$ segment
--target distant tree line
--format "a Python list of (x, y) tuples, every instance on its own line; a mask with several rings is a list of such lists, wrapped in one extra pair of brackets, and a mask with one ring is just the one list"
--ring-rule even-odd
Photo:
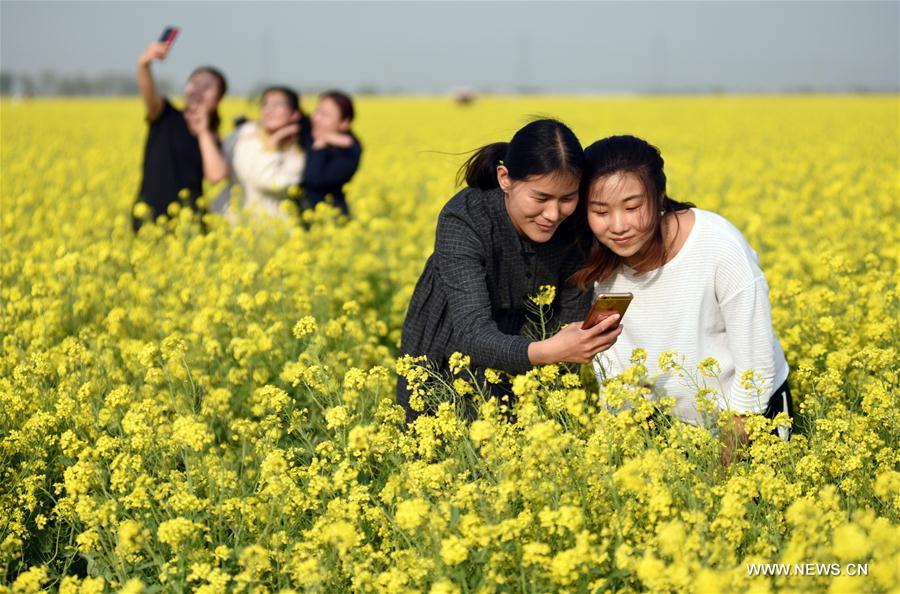
[[(77, 74), (60, 75), (54, 71), (46, 70), (37, 75), (0, 72), (0, 94), (19, 96), (74, 96), (78, 95), (99, 96), (119, 96), (136, 95), (138, 91), (134, 74), (110, 72), (92, 76)], [(170, 94), (175, 88), (169, 80), (157, 78), (157, 86), (163, 94)]]
[[(133, 96), (138, 94), (134, 73), (110, 72), (89, 76), (80, 74), (70, 75), (61, 75), (51, 70), (46, 70), (37, 75), (16, 73), (0, 71), (0, 96)], [(680, 95), (707, 94), (751, 93), (755, 92), (803, 94), (824, 93), (873, 93), (898, 92), (898, 88), (888, 87), (883, 88), (853, 87), (837, 85), (808, 86), (797, 85), (759, 91), (748, 89), (735, 90), (713, 85), (706, 87), (688, 88), (645, 89), (638, 91), (644, 94), (676, 94)], [(395, 85), (382, 87), (371, 82), (363, 82), (351, 91), (358, 96), (406, 94), (409, 90)], [(511, 88), (497, 88), (484, 87), (476, 89), (479, 95), (488, 95), (496, 93), (538, 94), (546, 90), (536, 86), (518, 86)], [(180, 91), (180, 85), (174, 85), (170, 79), (157, 79), (157, 86), (162, 94), (172, 96)], [(252, 87), (248, 97), (257, 97), (268, 84), (258, 83)], [(300, 87), (306, 95), (321, 89), (315, 85), (309, 88)], [(451, 94), (455, 95), (457, 90), (452, 90)]]

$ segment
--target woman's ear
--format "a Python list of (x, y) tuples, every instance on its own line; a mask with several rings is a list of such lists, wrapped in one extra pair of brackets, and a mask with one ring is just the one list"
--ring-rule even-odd
[(497, 178), (500, 189), (505, 193), (508, 193), (512, 183), (508, 170), (504, 165), (497, 165)]
[(338, 131), (345, 133), (349, 131), (351, 123), (349, 119), (345, 119), (341, 120), (338, 126)]

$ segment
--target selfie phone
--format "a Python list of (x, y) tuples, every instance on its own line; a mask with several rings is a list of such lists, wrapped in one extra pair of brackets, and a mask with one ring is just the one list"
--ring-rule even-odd
[(588, 315), (584, 321), (581, 328), (586, 330), (594, 326), (611, 314), (618, 313), (621, 321), (633, 298), (633, 294), (629, 292), (627, 293), (605, 293), (598, 295), (594, 302)]
[(159, 43), (160, 42), (166, 43), (166, 50), (168, 51), (177, 36), (179, 32), (179, 28), (170, 26), (165, 28), (159, 39)]

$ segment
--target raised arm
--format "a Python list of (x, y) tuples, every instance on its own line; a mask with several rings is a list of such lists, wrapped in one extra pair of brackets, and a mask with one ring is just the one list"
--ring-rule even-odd
[(137, 70), (137, 84), (144, 103), (147, 117), (150, 122), (157, 119), (163, 110), (163, 98), (158, 94), (150, 66), (154, 61), (163, 59), (167, 53), (167, 44), (160, 42), (152, 42), (145, 49), (138, 59)]

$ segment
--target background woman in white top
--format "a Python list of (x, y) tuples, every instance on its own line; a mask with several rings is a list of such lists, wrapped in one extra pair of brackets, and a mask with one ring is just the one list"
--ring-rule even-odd
[(257, 213), (285, 217), (285, 211), (281, 209), (281, 202), (289, 197), (288, 190), (293, 185), (297, 185), (302, 176), (305, 163), (305, 156), (300, 143), (302, 113), (299, 104), (299, 94), (285, 86), (268, 87), (262, 94), (259, 122), (249, 121), (242, 124), (227, 137), (223, 146), (223, 153), (230, 170), (230, 184), (216, 200), (216, 211), (225, 211), (230, 201), (232, 187), (236, 184), (241, 186), (243, 194), (242, 207)]
[[(788, 365), (772, 325), (768, 288), (755, 251), (733, 225), (719, 215), (668, 198), (663, 160), (657, 148), (634, 136), (614, 136), (596, 142), (586, 150), (586, 167), (581, 184), (581, 230), (594, 236), (588, 263), (575, 276), (581, 287), (594, 282), (595, 294), (606, 292), (633, 292), (634, 299), (622, 322), (623, 330), (615, 345), (594, 360), (610, 374), (618, 374), (628, 367), (633, 348), (646, 349), (649, 377), (659, 374), (654, 385), (676, 399), (674, 413), (685, 422), (705, 425), (707, 420), (697, 407), (697, 383), (705, 381), (718, 392), (714, 395), (720, 410), (731, 409), (746, 414), (759, 412), (770, 418), (783, 410), (794, 416), (787, 380)], [(673, 351), (684, 357), (683, 367), (698, 381), (687, 381), (676, 372), (663, 373), (659, 365), (660, 354)], [(696, 371), (701, 362), (710, 357), (718, 361), (718, 377), (707, 378)], [(738, 438), (745, 441), (742, 415), (735, 420)], [(755, 373), (754, 387), (743, 380)], [(786, 429), (779, 432), (783, 439), (790, 437)]]

